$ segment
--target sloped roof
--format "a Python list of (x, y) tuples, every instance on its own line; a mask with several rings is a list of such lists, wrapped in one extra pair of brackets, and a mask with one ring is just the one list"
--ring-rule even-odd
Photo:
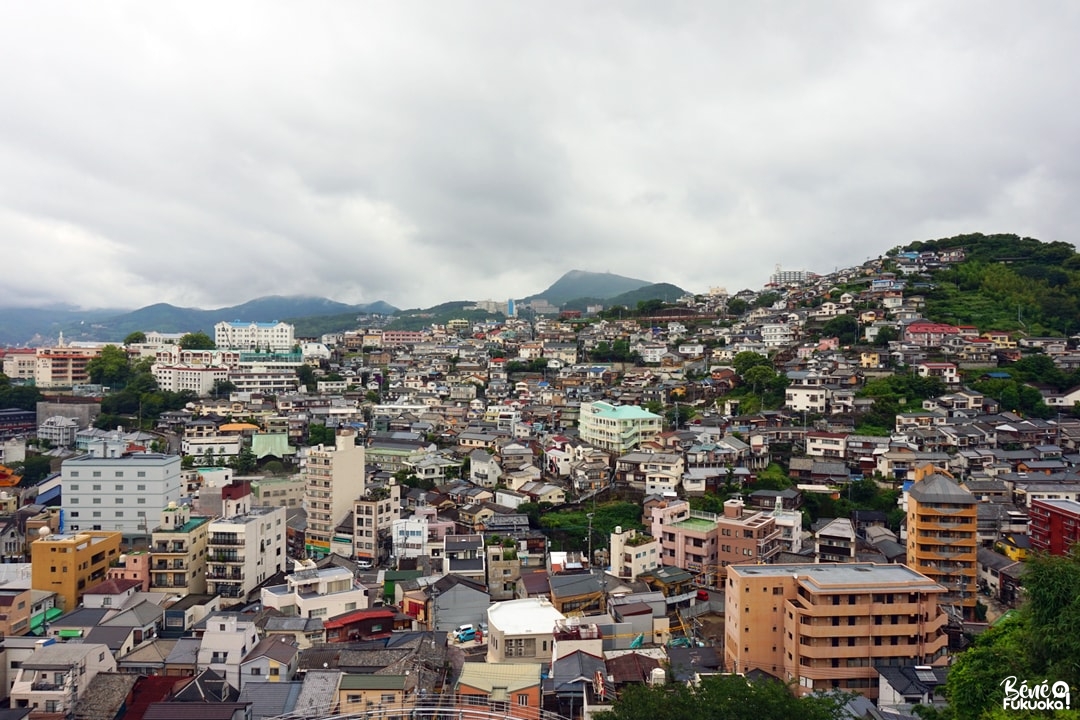
[(505, 688), (508, 693), (539, 685), (541, 678), (541, 665), (537, 663), (502, 663), (498, 664), (478, 663), (464, 663), (458, 681), (458, 687), (465, 686), (486, 692), (490, 694), (496, 687)]
[(977, 502), (974, 496), (969, 492), (960, 487), (955, 481), (943, 475), (935, 473), (913, 485), (909, 491), (909, 497), (921, 503), (950, 503), (973, 504)]
[(109, 672), (99, 672), (80, 695), (74, 710), (75, 720), (114, 720), (120, 711), (139, 678), (136, 674)]
[(295, 706), (303, 684), (300, 680), (287, 682), (249, 682), (240, 693), (238, 702), (246, 702), (251, 704), (251, 720), (257, 720), (279, 716), (292, 712)]

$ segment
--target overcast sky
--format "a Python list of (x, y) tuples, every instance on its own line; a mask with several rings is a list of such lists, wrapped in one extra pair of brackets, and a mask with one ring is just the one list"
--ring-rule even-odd
[(640, 2), (184, 2), (35, 3), (0, 5), (0, 307), (64, 302), (83, 307), (133, 308), (157, 302), (210, 309), (270, 294), (311, 294), (346, 302), (385, 300), (404, 308), (455, 299), (502, 299), (539, 292), (569, 269), (607, 271), (702, 292), (712, 286), (760, 288), (776, 267), (826, 272), (875, 257), (897, 244), (967, 232), (1010, 232), (1072, 243), (1080, 214), (1079, 3), (1075, 2)]

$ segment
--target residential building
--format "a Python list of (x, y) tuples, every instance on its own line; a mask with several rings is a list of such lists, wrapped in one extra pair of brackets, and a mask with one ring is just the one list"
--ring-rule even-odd
[(150, 368), (160, 390), (172, 392), (192, 392), (201, 397), (210, 396), (215, 390), (215, 386), (228, 380), (229, 368), (224, 365), (215, 365), (156, 363)]
[(965, 620), (973, 620), (977, 596), (977, 499), (949, 477), (935, 473), (913, 484), (907, 495), (907, 565), (943, 586), (947, 591), (938, 599), (942, 605), (956, 608)]
[(207, 592), (221, 596), (224, 603), (241, 603), (256, 588), (276, 573), (285, 569), (287, 560), (285, 549), (286, 542), (285, 507), (251, 507), (250, 488), (245, 485), (231, 485), (221, 489), (226, 513), (224, 517), (211, 521), (208, 528), (207, 564)]
[(658, 539), (649, 535), (640, 533), (633, 529), (626, 529), (616, 526), (610, 536), (610, 562), (612, 573), (620, 578), (635, 579), (639, 575), (658, 567), (661, 560), (662, 547)]
[(847, 518), (820, 520), (821, 526), (814, 529), (815, 555), (815, 561), (821, 563), (852, 562), (856, 559), (857, 540), (855, 528), (851, 520)]
[(69, 612), (77, 608), (84, 590), (105, 579), (109, 566), (119, 559), (122, 534), (114, 531), (87, 531), (51, 534), (44, 527), (41, 536), (31, 543), (31, 582), (34, 590), (56, 593), (59, 607)]
[(222, 676), (234, 688), (241, 688), (240, 671), (241, 663), (259, 643), (258, 631), (254, 620), (245, 619), (240, 614), (225, 612), (208, 616), (196, 630), (200, 640), (196, 656), (196, 673), (210, 669)]
[(260, 682), (277, 683), (291, 680), (297, 669), (299, 658), (299, 649), (295, 644), (285, 641), (283, 637), (265, 637), (241, 660), (240, 671), (241, 690), (252, 682)]
[(69, 448), (75, 445), (76, 436), (80, 428), (78, 420), (73, 418), (56, 415), (45, 419), (38, 427), (37, 432), (38, 439), (47, 441), (58, 447)]
[(48, 714), (72, 717), (77, 700), (100, 672), (116, 672), (116, 663), (112, 653), (107, 645), (94, 643), (53, 643), (40, 646), (22, 663), (13, 681), (10, 697), (11, 708), (30, 708), (33, 714)]
[(660, 541), (663, 553), (659, 562), (663, 565), (679, 567), (703, 576), (707, 583), (724, 576), (727, 566), (739, 563), (756, 563), (769, 562), (782, 548), (781, 533), (771, 512), (748, 512), (741, 499), (732, 499), (724, 502), (724, 514), (717, 514), (690, 510), (689, 504), (683, 500), (662, 502), (650, 510), (651, 534)]
[(172, 503), (179, 501), (182, 493), (181, 456), (156, 453), (135, 453), (109, 456), (93, 452), (65, 460), (61, 466), (63, 503), (71, 531), (88, 530), (107, 530), (121, 532), (125, 545), (146, 544), (150, 534), (148, 523)]
[(261, 588), (261, 602), (264, 607), (276, 609), (286, 615), (308, 618), (331, 618), (354, 610), (367, 608), (369, 603), (366, 589), (355, 583), (352, 572), (347, 568), (335, 566), (316, 568), (312, 561), (307, 561), (307, 566), (286, 576), (286, 584)]
[(354, 501), (353, 518), (354, 522), (353, 543), (353, 553), (356, 558), (374, 563), (381, 562), (389, 553), (391, 532), (395, 521), (399, 520), (401, 515), (401, 486), (395, 483), (384, 487), (372, 488)]
[(914, 664), (943, 665), (947, 663), (947, 637), (943, 631), (948, 619), (938, 604), (944, 588), (925, 576), (900, 564), (839, 563), (730, 566), (725, 587), (725, 668), (732, 673), (764, 672), (793, 683), (799, 695), (836, 690), (859, 693), (873, 699), (878, 694), (877, 667)]
[(662, 433), (663, 418), (634, 405), (617, 406), (603, 401), (581, 403), (579, 419), (579, 435), (581, 440), (602, 449), (621, 454), (625, 453), (637, 447), (642, 443), (654, 440)]
[(461, 710), (467, 711), (471, 708), (489, 708), (503, 717), (536, 720), (542, 716), (541, 703), (542, 666), (540, 662), (526, 664), (506, 664), (495, 666), (479, 663), (465, 663), (457, 680), (456, 693)]
[(61, 343), (58, 347), (38, 348), (35, 359), (34, 384), (41, 389), (68, 387), (88, 383), (90, 379), (87, 369), (90, 360), (100, 354), (102, 347), (66, 347)]
[(1076, 543), (1080, 542), (1080, 501), (1065, 499), (1042, 499), (1030, 501), (1030, 517), (1029, 531), (1032, 550), (1045, 552), (1055, 555), (1065, 555)]
[(293, 325), (282, 322), (248, 322), (236, 320), (216, 323), (214, 327), (214, 338), (216, 346), (221, 349), (231, 349), (253, 351), (264, 350), (270, 352), (287, 352), (292, 350), (296, 344)]
[(308, 449), (302, 470), (306, 488), (305, 505), (307, 512), (306, 549), (310, 557), (324, 557), (330, 553), (335, 529), (355, 507), (355, 499), (365, 494), (365, 448), (356, 444), (356, 432), (349, 428), (338, 428), (334, 446), (317, 445)]
[(165, 592), (182, 596), (190, 594), (200, 595), (206, 593), (207, 553), (210, 518), (203, 516), (192, 517), (189, 505), (171, 504), (160, 512), (160, 523), (152, 532), (150, 545), (151, 561), (150, 587), (152, 591)]
[(492, 604), (487, 611), (487, 619), (489, 627), (487, 663), (533, 663), (550, 661), (552, 650), (555, 625), (566, 618), (545, 598), (521, 598)]
[(838, 459), (846, 458), (846, 444), (847, 434), (821, 431), (808, 431), (806, 435), (806, 455), (813, 457), (820, 457)]

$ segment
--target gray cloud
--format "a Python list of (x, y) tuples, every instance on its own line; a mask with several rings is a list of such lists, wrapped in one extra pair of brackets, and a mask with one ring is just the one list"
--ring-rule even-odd
[(758, 287), (778, 264), (822, 272), (879, 254), (895, 244), (970, 231), (1013, 232), (1071, 242), (1078, 185), (1077, 38), (1080, 12), (1073, 4), (836, 2), (810, 5), (783, 3), (348, 3), (112, 4), (94, 7), (45, 2), (0, 8), (0, 228), (6, 270), (0, 306), (66, 302), (84, 306), (135, 306), (162, 301), (209, 308), (272, 293), (316, 293), (344, 301), (424, 305), (451, 299), (505, 298), (537, 292), (570, 268), (610, 271), (702, 291), (711, 286)]

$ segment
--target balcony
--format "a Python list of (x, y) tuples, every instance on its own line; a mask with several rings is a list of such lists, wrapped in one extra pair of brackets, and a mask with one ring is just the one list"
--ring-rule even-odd
[(244, 536), (234, 535), (213, 535), (209, 541), (209, 545), (214, 546), (242, 546), (245, 544), (244, 540)]
[(226, 554), (218, 553), (209, 555), (208, 559), (213, 562), (229, 564), (241, 564), (245, 563), (245, 556), (234, 554)]

